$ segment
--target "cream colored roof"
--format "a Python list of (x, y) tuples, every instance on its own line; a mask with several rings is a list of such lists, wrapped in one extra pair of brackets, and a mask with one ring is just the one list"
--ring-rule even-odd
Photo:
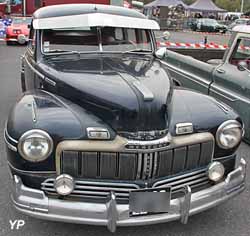
[(130, 28), (147, 29), (158, 30), (160, 29), (159, 25), (156, 21), (147, 19), (133, 17), (116, 15), (111, 14), (99, 13), (92, 13), (88, 14), (73, 15), (53, 17), (46, 18), (34, 19), (33, 24), (34, 29), (58, 29), (68, 28), (91, 27), (97, 27), (95, 26), (104, 27), (115, 27)]

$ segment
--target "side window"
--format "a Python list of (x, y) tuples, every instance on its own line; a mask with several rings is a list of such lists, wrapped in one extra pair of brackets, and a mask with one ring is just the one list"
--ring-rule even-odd
[(250, 67), (250, 39), (241, 38), (243, 39), (238, 39), (236, 47), (233, 53), (231, 58), (230, 59), (230, 63), (237, 66), (239, 62), (243, 61), (247, 63), (248, 67)]

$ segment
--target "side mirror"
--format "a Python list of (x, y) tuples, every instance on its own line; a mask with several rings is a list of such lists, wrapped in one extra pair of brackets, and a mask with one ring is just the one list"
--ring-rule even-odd
[(27, 25), (28, 29), (31, 29), (31, 24), (29, 24)]
[(240, 61), (237, 66), (237, 67), (239, 71), (243, 71), (247, 70), (248, 72), (248, 64), (244, 61)]
[(162, 38), (165, 40), (168, 40), (169, 39), (171, 35), (170, 32), (166, 31), (164, 31), (163, 34)]
[(167, 52), (167, 50), (165, 47), (163, 48), (158, 49), (155, 53), (155, 56), (160, 59), (162, 59), (166, 56)]
[(164, 31), (162, 35), (163, 36), (156, 37), (156, 39), (161, 39), (168, 40), (169, 39), (171, 35), (168, 31)]

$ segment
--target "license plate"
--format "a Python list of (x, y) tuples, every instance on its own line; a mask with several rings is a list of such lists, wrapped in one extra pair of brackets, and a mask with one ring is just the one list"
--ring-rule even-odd
[(170, 207), (171, 193), (171, 187), (166, 187), (168, 188), (160, 189), (146, 189), (131, 191), (129, 197), (129, 209), (131, 213), (146, 213), (144, 212), (151, 213), (164, 213), (169, 212)]

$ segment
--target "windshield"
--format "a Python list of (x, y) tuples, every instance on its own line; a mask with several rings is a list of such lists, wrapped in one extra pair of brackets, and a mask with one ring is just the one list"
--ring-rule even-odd
[(152, 49), (149, 31), (141, 29), (118, 28), (108, 27), (101, 28), (93, 27), (86, 27), (82, 28), (58, 29), (44, 30), (42, 34), (42, 50), (45, 54), (58, 53), (70, 52), (74, 51), (83, 53), (86, 52), (142, 52), (152, 52)]
[(22, 18), (13, 18), (12, 22), (14, 23), (12, 24), (30, 24), (32, 19), (33, 18), (28, 18), (24, 17)]

